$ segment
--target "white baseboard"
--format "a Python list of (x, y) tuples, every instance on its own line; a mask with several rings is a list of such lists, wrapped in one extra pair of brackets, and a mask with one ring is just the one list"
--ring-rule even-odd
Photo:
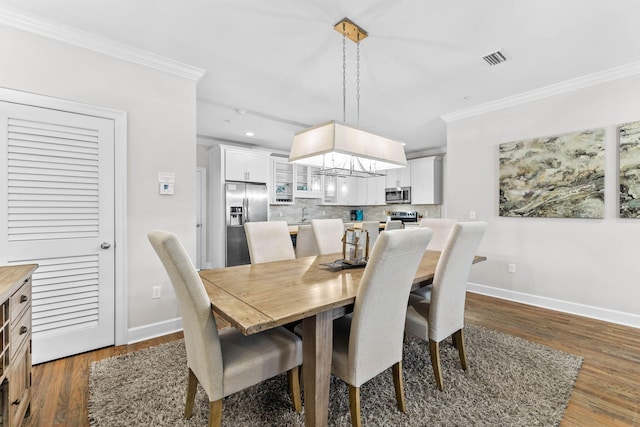
[(633, 327), (640, 328), (640, 315), (628, 313), (612, 310), (544, 297), (508, 290), (488, 286), (469, 282), (467, 290), (471, 292), (530, 305), (590, 318)]
[(128, 329), (128, 344), (134, 343), (157, 337), (166, 335), (177, 332), (182, 331), (183, 327), (182, 324), (182, 320), (179, 316), (178, 318), (171, 319), (164, 321)]

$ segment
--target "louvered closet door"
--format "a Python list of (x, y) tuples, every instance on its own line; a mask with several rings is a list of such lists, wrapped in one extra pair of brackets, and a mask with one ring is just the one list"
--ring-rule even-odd
[(33, 275), (32, 322), (34, 364), (114, 344), (114, 125), (112, 120), (29, 106), (0, 102), (0, 200), (4, 201), (0, 210), (0, 264), (38, 263), (39, 267)]

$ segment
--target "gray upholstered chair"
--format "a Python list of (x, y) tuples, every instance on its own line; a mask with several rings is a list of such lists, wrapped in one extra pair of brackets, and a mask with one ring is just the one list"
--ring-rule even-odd
[(398, 220), (388, 220), (385, 225), (385, 231), (390, 230), (398, 229), (402, 229), (402, 221)]
[(418, 267), (431, 236), (431, 231), (425, 228), (412, 230), (395, 230), (381, 233), (363, 273), (356, 297), (353, 314), (334, 320), (332, 367), (332, 373), (348, 384), (352, 425), (360, 426), (360, 386), (392, 366), (397, 403), (399, 410), (404, 412), (405, 408), (402, 375), (403, 332), (409, 292)]
[(342, 238), (344, 234), (344, 225), (342, 219), (312, 219), (311, 222), (318, 249), (319, 254), (322, 255), (342, 252)]
[[(447, 242), (452, 229), (457, 222), (455, 219), (441, 218), (425, 218), (420, 221), (419, 226), (422, 227), (429, 227), (433, 232), (433, 236), (427, 248), (428, 250), (441, 251), (443, 250)], [(431, 298), (432, 285), (428, 285), (415, 290), (412, 293), (428, 300)]]
[(296, 241), (295, 253), (297, 258), (311, 256), (315, 256), (319, 254), (319, 252), (311, 224), (305, 225), (298, 225), (298, 231)]
[(286, 221), (259, 221), (257, 222), (246, 222), (244, 225), (251, 262), (253, 264), (293, 259), (295, 258), (295, 254), (291, 238)]
[(301, 405), (299, 383), (299, 367), (302, 362), (302, 347), (300, 338), (283, 328), (276, 328), (252, 335), (245, 336), (232, 327), (218, 332), (215, 319), (212, 312), (210, 300), (199, 276), (187, 254), (176, 236), (165, 231), (155, 230), (148, 233), (148, 237), (166, 270), (174, 288), (183, 322), (184, 337), (187, 355), (188, 385), (185, 409), (185, 418), (191, 418), (198, 382), (202, 386), (210, 401), (209, 426), (221, 426), (222, 399), (227, 396), (285, 372), (288, 373), (291, 395), (295, 410), (300, 413)]
[(443, 250), (435, 272), (430, 300), (425, 299), (414, 294), (410, 295), (405, 324), (405, 332), (429, 342), (430, 356), (437, 385), (440, 390), (444, 389), (438, 344), (452, 335), (454, 343), (458, 350), (462, 368), (466, 371), (467, 365), (463, 334), (464, 324), (464, 313), (467, 283), (470, 269), (477, 249), (485, 232), (487, 224), (483, 222), (464, 222), (455, 224), (448, 241)]
[(379, 235), (380, 222), (376, 221), (364, 221), (362, 224), (362, 228), (368, 232), (369, 240), (369, 253), (371, 253), (373, 247)]

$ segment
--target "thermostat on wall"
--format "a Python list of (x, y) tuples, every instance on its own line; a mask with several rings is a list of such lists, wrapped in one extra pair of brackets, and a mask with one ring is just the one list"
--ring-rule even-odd
[(160, 183), (160, 194), (163, 195), (174, 195), (174, 184), (172, 183)]

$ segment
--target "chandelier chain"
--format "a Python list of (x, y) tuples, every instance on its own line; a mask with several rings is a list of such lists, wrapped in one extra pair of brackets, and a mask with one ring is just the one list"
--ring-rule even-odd
[(343, 122), (347, 123), (346, 122), (346, 26), (344, 22), (343, 24), (343, 80)]
[(357, 111), (357, 126), (360, 127), (359, 119), (360, 121), (360, 41), (358, 36), (357, 48), (356, 65), (357, 70), (356, 75), (356, 91)]

